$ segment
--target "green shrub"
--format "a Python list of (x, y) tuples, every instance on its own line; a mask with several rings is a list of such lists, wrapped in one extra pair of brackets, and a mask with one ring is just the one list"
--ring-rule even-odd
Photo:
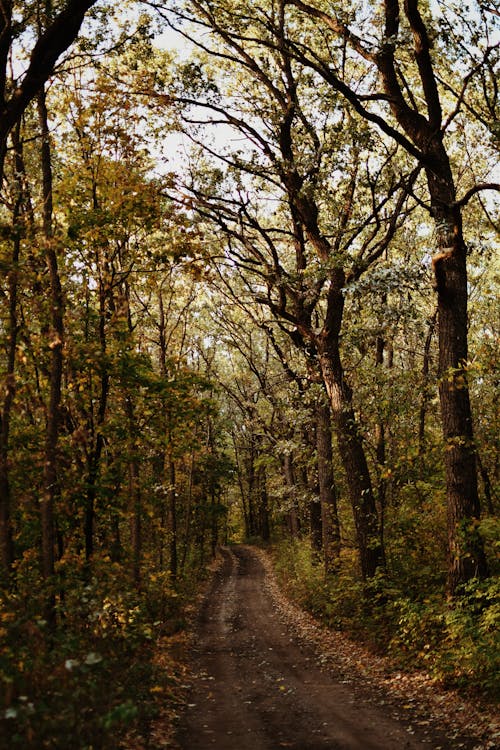
[(439, 576), (420, 577), (408, 587), (405, 580), (397, 580), (381, 572), (368, 582), (362, 582), (350, 560), (344, 561), (338, 573), (326, 580), (322, 566), (315, 563), (306, 543), (296, 542), (277, 545), (274, 549), (276, 570), (288, 594), (298, 603), (330, 627), (344, 631), (350, 636), (391, 657), (397, 667), (424, 669), (436, 680), (447, 685), (481, 692), (492, 697), (498, 697), (500, 674), (500, 581), (496, 578), (470, 582), (452, 602), (448, 600)]
[(98, 748), (108, 750), (119, 748), (125, 734), (132, 729), (141, 736), (147, 736), (149, 725), (157, 710), (156, 692), (170, 690), (172, 676), (155, 662), (155, 645), (160, 637), (175, 630), (182, 621), (182, 599), (172, 588), (170, 578), (163, 574), (145, 574), (143, 589), (139, 592), (132, 587), (119, 565), (105, 560), (96, 562), (93, 577), (73, 575), (70, 583), (66, 578), (64, 598), (58, 593), (58, 624), (52, 629), (32, 608), (28, 612), (21, 594), (3, 594), (0, 606), (0, 750), (49, 747), (55, 750)]

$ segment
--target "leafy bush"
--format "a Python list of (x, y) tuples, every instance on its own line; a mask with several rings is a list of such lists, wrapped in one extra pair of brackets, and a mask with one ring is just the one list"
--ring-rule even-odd
[(481, 692), (491, 697), (498, 697), (500, 686), (500, 642), (500, 583), (498, 578), (471, 582), (450, 602), (446, 596), (438, 576), (430, 577), (424, 586), (406, 586), (404, 580), (396, 580), (383, 573), (364, 583), (358, 578), (355, 566), (346, 560), (338, 574), (326, 580), (322, 566), (315, 563), (306, 543), (295, 542), (278, 544), (274, 549), (275, 566), (287, 592), (294, 600), (329, 626), (343, 631), (352, 637), (391, 657), (398, 667), (424, 669), (439, 682), (447, 685)]
[(474, 686), (484, 690), (498, 698), (500, 694), (500, 584), (499, 578), (492, 578), (485, 581), (473, 581), (465, 586), (462, 593), (445, 615), (447, 637), (442, 646), (436, 668), (437, 675), (453, 684)]
[(27, 612), (24, 598), (17, 594), (4, 594), (0, 604), (0, 748), (44, 748), (83, 750), (90, 747), (111, 750), (121, 747), (124, 735), (132, 729), (141, 736), (147, 736), (149, 725), (156, 711), (155, 693), (168, 691), (173, 677), (155, 662), (155, 646), (159, 638), (177, 629), (182, 622), (182, 599), (173, 589), (168, 576), (156, 573), (145, 578), (143, 591), (138, 592), (130, 586), (119, 565), (106, 561), (96, 563), (96, 575), (89, 580), (73, 575), (70, 587), (66, 579), (64, 597), (58, 594), (59, 619), (56, 628), (50, 628), (47, 622), (35, 614), (35, 605)]

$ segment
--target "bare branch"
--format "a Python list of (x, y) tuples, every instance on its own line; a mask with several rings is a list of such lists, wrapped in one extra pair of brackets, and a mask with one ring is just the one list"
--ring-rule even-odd
[(454, 207), (461, 207), (465, 206), (474, 195), (480, 192), (487, 190), (492, 190), (500, 192), (500, 184), (496, 183), (479, 183), (468, 190), (465, 194), (461, 199), (454, 202)]

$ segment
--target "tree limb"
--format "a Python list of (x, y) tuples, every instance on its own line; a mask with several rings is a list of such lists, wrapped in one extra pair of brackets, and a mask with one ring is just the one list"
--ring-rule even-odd
[(500, 191), (500, 183), (478, 183), (467, 191), (461, 199), (454, 202), (454, 207), (461, 207), (465, 206), (474, 195), (482, 191), (487, 190), (491, 190)]

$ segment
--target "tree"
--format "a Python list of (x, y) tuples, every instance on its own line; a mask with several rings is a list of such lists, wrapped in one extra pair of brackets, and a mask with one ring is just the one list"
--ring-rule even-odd
[[(48, 346), (51, 352), (49, 370), (49, 395), (47, 407), (44, 471), (44, 487), (41, 505), (42, 549), (42, 568), (45, 579), (50, 581), (54, 573), (54, 541), (55, 537), (54, 522), (54, 505), (60, 492), (58, 472), (58, 447), (63, 366), (64, 328), (64, 306), (61, 281), (58, 264), (57, 243), (53, 229), (53, 190), (52, 161), (45, 91), (38, 93), (38, 109), (41, 137), (41, 160), (43, 199), (42, 215), (43, 219), (43, 240), (49, 279), (50, 319), (47, 325)], [(53, 621), (54, 614), (51, 607), (49, 615)]]
[[(239, 3), (219, 5), (194, 3), (196, 22), (213, 33), (224, 45), (206, 51), (239, 73), (241, 86), (250, 96), (239, 95), (236, 102), (217, 77), (208, 84), (204, 102), (181, 95), (174, 100), (195, 112), (185, 115), (189, 135), (196, 141), (196, 128), (203, 124), (226, 124), (247, 138), (249, 152), (224, 153), (215, 145), (207, 148), (228, 167), (226, 184), (220, 188), (202, 179), (185, 187), (193, 192), (192, 206), (228, 236), (228, 254), (253, 286), (254, 300), (266, 305), (294, 339), (301, 339), (314, 351), (330, 401), (340, 451), (347, 479), (356, 524), (363, 576), (373, 576), (382, 559), (374, 494), (361, 431), (353, 407), (353, 394), (342, 363), (341, 339), (344, 305), (344, 288), (350, 280), (358, 278), (381, 257), (397, 230), (407, 207), (408, 189), (418, 175), (416, 171), (405, 180), (398, 180), (391, 165), (394, 152), (387, 148), (385, 160), (369, 161), (370, 134), (357, 117), (340, 117), (336, 99), (328, 100), (328, 90), (320, 86), (313, 90), (312, 81), (300, 64), (296, 67), (287, 47), (284, 8), (275, 17), (274, 27), (264, 12), (246, 18)], [(272, 218), (266, 205), (246, 190), (250, 180), (279, 207)]]
[(13, 22), (14, 12), (19, 10), (14, 0), (3, 0), (0, 4), (0, 161), (0, 175), (3, 180), (3, 167), (9, 133), (22, 116), (28, 106), (36, 97), (53, 72), (56, 62), (76, 38), (86, 13), (95, 4), (96, 0), (68, 0), (62, 10), (49, 20), (45, 29), (31, 49), (28, 67), (20, 80), (10, 82), (8, 74), (13, 47), (19, 34), (19, 26), (23, 32), (27, 30), (25, 20), (20, 24)]
[[(461, 69), (467, 64), (463, 83), (445, 117), (446, 88), (439, 83), (447, 71), (432, 49), (436, 26), (427, 10), (421, 12), (417, 0), (407, 0), (402, 9), (398, 1), (385, 3), (381, 25), (371, 16), (361, 21), (354, 8), (347, 23), (338, 15), (327, 13), (322, 7), (297, 0), (291, 0), (287, 7), (295, 6), (302, 16), (321, 26), (332, 39), (335, 55), (343, 45), (349, 48), (358, 65), (364, 66), (364, 80), (382, 82), (382, 93), (371, 83), (369, 90), (356, 89), (343, 77), (342, 70), (324, 51), (302, 43), (294, 33), (296, 19), (290, 19), (286, 43), (292, 55), (338, 92), (355, 111), (416, 160), (426, 177), (429, 212), (434, 222), (436, 252), (432, 257), (438, 301), (440, 396), (444, 441), (448, 507), (449, 568), (449, 589), (453, 594), (459, 585), (476, 576), (483, 577), (488, 573), (483, 548), (476, 526), (480, 513), (471, 409), (467, 384), (467, 250), (463, 230), (463, 210), (473, 195), (486, 188), (499, 189), (495, 184), (475, 184), (458, 199), (450, 151), (446, 138), (455, 120), (465, 104), (470, 84), (476, 73), (489, 71), (488, 62), (496, 50), (486, 41), (476, 47), (465, 37), (460, 43), (466, 48), (468, 60), (460, 60), (457, 47), (452, 50)], [(281, 29), (275, 28), (276, 39), (283, 44)], [(421, 97), (414, 96), (411, 89), (418, 84)], [(479, 9), (481, 22), (487, 27), (486, 15)], [(375, 40), (373, 45), (366, 42), (368, 36)], [(362, 33), (353, 30), (356, 22)]]
[[(385, 2), (382, 18), (352, 6), (336, 14), (327, 12), (322, 6), (295, 0), (257, 8), (251, 14), (245, 2), (223, 3), (188, 2), (196, 22), (216, 33), (224, 46), (210, 51), (223, 64), (235, 66), (264, 89), (283, 114), (270, 114), (268, 107), (259, 116), (270, 124), (265, 136), (252, 117), (242, 124), (236, 111), (214, 106), (217, 97), (210, 93), (214, 116), (245, 131), (248, 137), (279, 169), (297, 220), (322, 261), (331, 256), (330, 240), (322, 235), (317, 202), (313, 195), (318, 161), (309, 160), (309, 171), (298, 168), (294, 124), (300, 123), (304, 133), (312, 137), (315, 121), (306, 115), (296, 71), (304, 71), (300, 83), (306, 80), (308, 71), (319, 92), (325, 83), (338, 112), (351, 112), (352, 121), (365, 120), (372, 156), (376, 160), (375, 142), (404, 164), (401, 184), (431, 216), (435, 227), (436, 250), (433, 262), (438, 307), (440, 358), (440, 400), (445, 447), (444, 458), (447, 477), (450, 591), (471, 577), (487, 574), (481, 541), (476, 531), (479, 512), (472, 422), (466, 376), (467, 348), (467, 287), (466, 246), (463, 230), (463, 211), (473, 197), (485, 189), (500, 189), (495, 183), (474, 180), (459, 199), (455, 184), (453, 143), (450, 137), (464, 110), (493, 139), (498, 99), (493, 71), (498, 47), (488, 41), (496, 19), (489, 9), (478, 7), (477, 22), (464, 20), (462, 35), (445, 19), (436, 35), (430, 11), (420, 12), (417, 0), (406, 2), (400, 15), (398, 2)], [(340, 265), (330, 273), (330, 294), (329, 343), (319, 337), (318, 353), (335, 415), (352, 396), (334, 383), (342, 382), (334, 345), (342, 305), (340, 291), (349, 277)], [(346, 461), (354, 457), (356, 437), (338, 443)], [(267, 135), (273, 129), (281, 153), (278, 163)], [(471, 93), (474, 78), (481, 79), (483, 98)], [(356, 494), (372, 495), (369, 484), (361, 482)], [(450, 60), (456, 60), (455, 70), (463, 71), (463, 84), (457, 82)], [(356, 476), (364, 476), (358, 454)], [(403, 201), (393, 215), (402, 218)], [(386, 186), (386, 196), (396, 187), (390, 182)], [(250, 168), (262, 178), (254, 160)], [(337, 126), (335, 120), (325, 126), (331, 131)], [(193, 41), (208, 51), (206, 42)], [(372, 140), (377, 129), (381, 139)], [(421, 95), (412, 94), (416, 86)]]
[(19, 123), (13, 133), (14, 157), (14, 172), (16, 176), (13, 181), (13, 194), (10, 202), (12, 206), (12, 237), (8, 237), (10, 254), (6, 263), (8, 269), (7, 276), (8, 312), (6, 329), (7, 335), (6, 347), (7, 353), (7, 364), (5, 372), (5, 392), (0, 419), (0, 542), (2, 569), (6, 577), (10, 574), (14, 560), (14, 554), (11, 515), (11, 493), (9, 463), (9, 448), (12, 410), (14, 406), (15, 390), (16, 351), (19, 333), (18, 289), (19, 285), (19, 262), (21, 255), (22, 220), (26, 199), (24, 179), (24, 167)]

